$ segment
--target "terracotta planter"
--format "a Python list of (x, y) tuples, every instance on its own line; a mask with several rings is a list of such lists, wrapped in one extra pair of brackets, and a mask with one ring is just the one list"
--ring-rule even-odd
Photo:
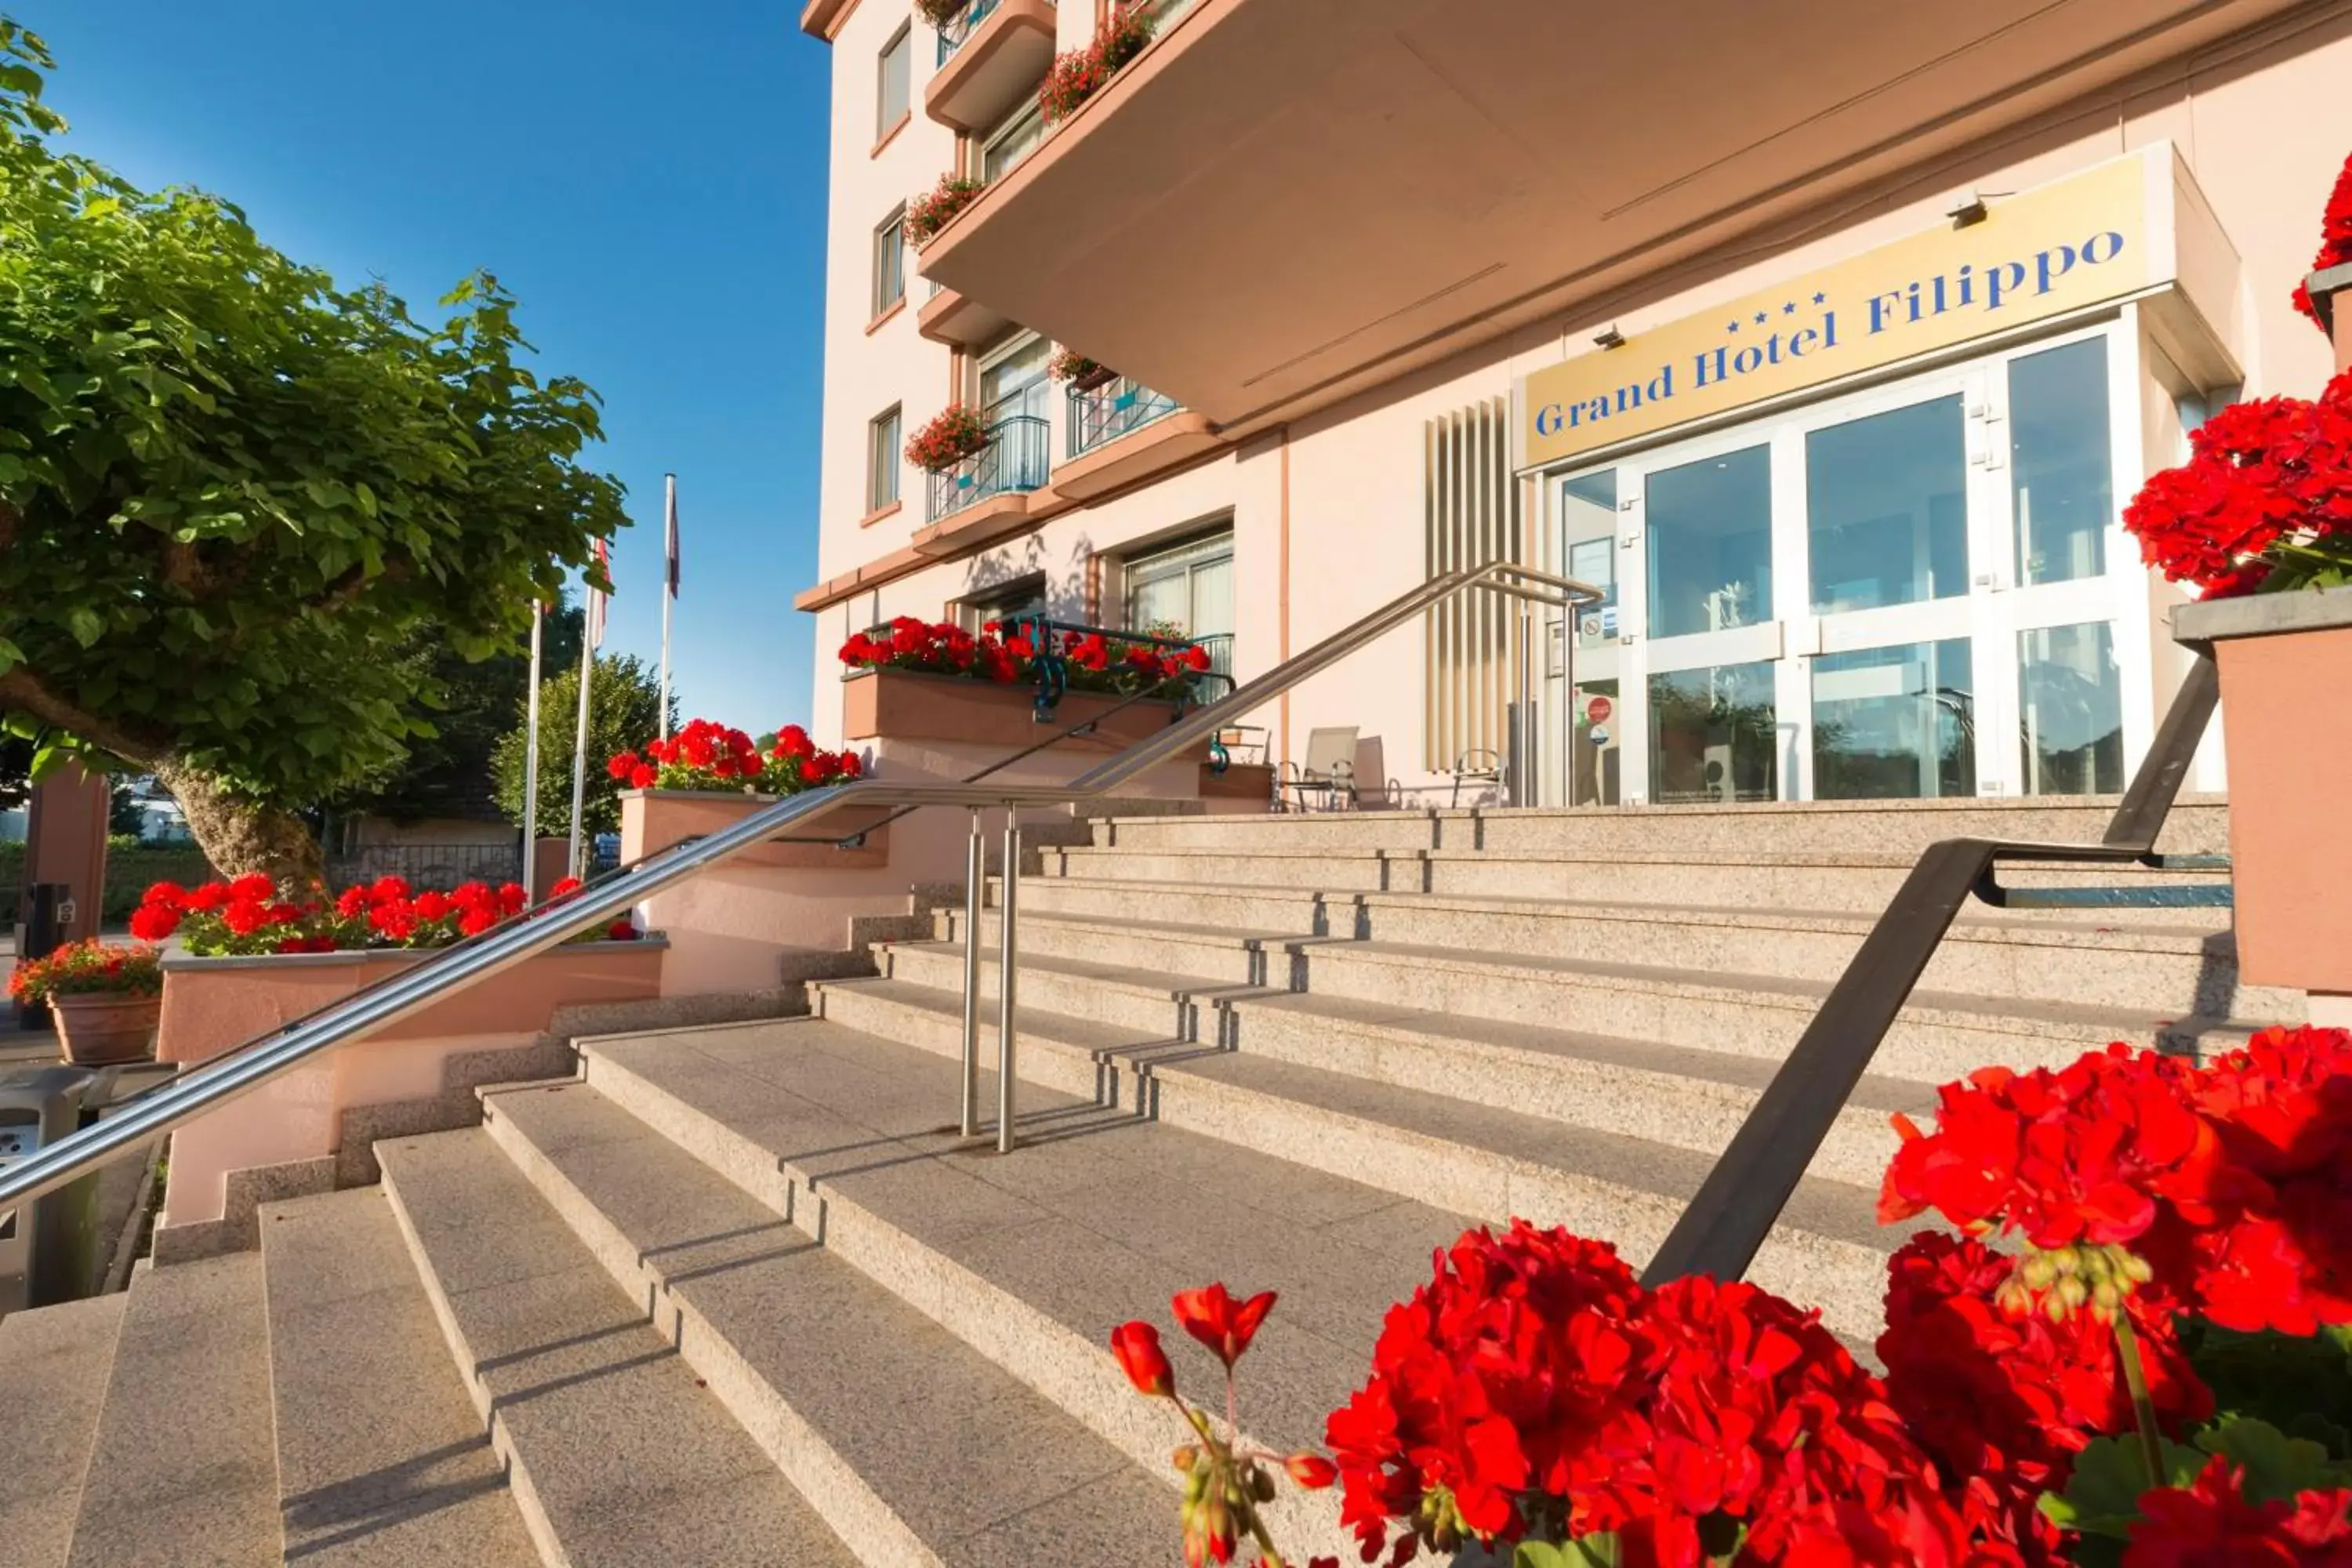
[(1080, 392), (1090, 392), (1107, 385), (1118, 378), (1118, 373), (1107, 367), (1098, 366), (1092, 371), (1072, 377), (1070, 384), (1072, 387)]
[(2174, 612), (2174, 636), (2187, 644), (2210, 644), (2220, 668), (2228, 771), (2237, 948), (2244, 983), (2352, 994), (2352, 827), (2341, 806), (2352, 775), (2352, 710), (2342, 695), (2352, 689), (2352, 589), (2254, 595), (2186, 605)]
[(51, 1016), (63, 1059), (75, 1065), (101, 1066), (152, 1059), (163, 1003), (160, 995), (136, 996), (112, 993), (56, 994), (50, 998)]
[[(1150, 700), (1111, 712), (1123, 699), (1111, 695), (1075, 691), (1065, 694), (1045, 725), (1034, 721), (1034, 688), (1026, 682), (1003, 685), (970, 679), (887, 669), (860, 672), (844, 683), (844, 727), (847, 738), (929, 741), (1002, 748), (1008, 752), (1036, 742), (1054, 731), (1100, 715), (1104, 721), (1095, 732), (1063, 742), (1068, 750), (1119, 751), (1151, 736), (1172, 721), (1173, 704)], [(1203, 743), (1177, 761), (1206, 761), (1207, 744)]]
[[(634, 790), (622, 792), (624, 860), (635, 860), (688, 837), (711, 834), (774, 802), (776, 796), (671, 790)], [(768, 843), (745, 850), (731, 863), (747, 866), (817, 870), (878, 868), (888, 864), (890, 827), (882, 825), (890, 809), (870, 806), (832, 816), (794, 836), (841, 840), (863, 834), (865, 842), (850, 848), (832, 843)]]

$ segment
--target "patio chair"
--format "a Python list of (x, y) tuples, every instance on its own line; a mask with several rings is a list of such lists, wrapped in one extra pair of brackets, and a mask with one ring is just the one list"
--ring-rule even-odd
[(1453, 779), (1451, 806), (1459, 807), (1461, 789), (1465, 781), (1500, 785), (1502, 760), (1501, 752), (1489, 748), (1472, 748), (1458, 755), (1450, 772)]
[(1286, 760), (1276, 773), (1276, 804), (1279, 809), (1306, 811), (1309, 798), (1319, 801), (1321, 809), (1354, 808), (1360, 800), (1355, 776), (1355, 758), (1359, 731), (1356, 727), (1316, 729), (1310, 731), (1305, 763), (1297, 765)]

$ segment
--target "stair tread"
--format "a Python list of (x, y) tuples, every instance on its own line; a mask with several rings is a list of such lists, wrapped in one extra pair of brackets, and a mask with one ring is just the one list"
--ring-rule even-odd
[[(1047, 1559), (1144, 1564), (1179, 1561), (1171, 1489), (1136, 1468), (1108, 1443), (591, 1087), (576, 1084), (498, 1093), (492, 1117), (507, 1123), (615, 1230), (645, 1270), (658, 1278), (941, 1562), (955, 1568), (1018, 1568)], [(998, 1466), (975, 1461), (1010, 1445), (1021, 1462)]]
[(199, 1563), (227, 1568), (275, 1568), (282, 1555), (261, 1258), (246, 1253), (149, 1270), (134, 1279), (125, 1308), (75, 1525), (68, 1568), (157, 1568)]
[(380, 1188), (362, 1188), (265, 1206), (260, 1216), (285, 1546), (288, 1556), (336, 1568), (460, 1561), (488, 1568), (530, 1568), (540, 1561), (482, 1426), (457, 1376), (414, 1260)]
[[(1509, 1021), (1486, 1020), (1434, 1010), (1271, 988), (1241, 989), (1222, 1000), (1239, 1010), (1276, 1010), (1307, 1015), (1347, 1028), (1487, 1047), (1501, 1047), (1549, 1058), (1579, 1061), (1762, 1090), (1780, 1065), (1771, 1059)], [(1132, 1027), (1022, 1004), (1016, 1011), (1023, 1034), (1039, 1032), (1097, 1051), (1125, 1052), (1190, 1042), (1138, 1039)], [(1849, 1102), (1864, 1110), (1919, 1111), (1933, 1103), (1930, 1086), (1882, 1074), (1867, 1074), (1857, 1086)], [(862, 978), (825, 987), (871, 993), (960, 1018), (961, 994), (907, 980)], [(1250, 1053), (1246, 1036), (1240, 1049)]]
[(128, 1297), (120, 1293), (14, 1313), (0, 1321), (0, 1376), (19, 1413), (37, 1413), (38, 1419), (0, 1423), (0, 1540), (9, 1542), (8, 1561), (47, 1568), (66, 1557)]
[[(1170, 845), (1089, 846), (1055, 847), (1055, 852), (1072, 858), (1101, 860), (1126, 858), (1444, 860), (1490, 864), (1526, 863), (1596, 866), (1604, 868), (1622, 865), (1885, 869), (1907, 871), (1916, 866), (1918, 852), (1867, 852), (1801, 849), (1711, 853), (1702, 847), (1677, 847), (1578, 850), (1330, 847), (1301, 848)], [(2045, 871), (2075, 868), (2159, 879), (2225, 878), (2226, 870), (2168, 868), (2126, 863), (2107, 865), (2017, 867)]]
[(656, 1563), (851, 1568), (855, 1559), (751, 1438), (697, 1382), (671, 1347), (487, 1134), (476, 1129), (379, 1143), (386, 1185), (429, 1272), (438, 1314), (464, 1347), (459, 1356), (478, 1406), (492, 1408), (499, 1439), (549, 1533), (561, 1542), (571, 1568), (640, 1568)]
[[(1294, 939), (1303, 952), (1458, 968), (1507, 976), (1559, 976), (1602, 980), (1648, 988), (1671, 987), (1748, 1000), (1763, 994), (1783, 1003), (1815, 1007), (1832, 988), (1829, 981), (1535, 954), (1490, 955), (1461, 948), (1358, 939)], [(2085, 1038), (2129, 1037), (2157, 1026), (2179, 1024), (2195, 1016), (2188, 1013), (2159, 1014), (2113, 1005), (2011, 997), (1987, 997), (1923, 989), (1915, 990), (1905, 1012), (1912, 1017), (1938, 1013), (2028, 1026), (2028, 1030), (2065, 1029)], [(1018, 961), (1024, 968), (1064, 973), (1158, 996), (1205, 996), (1229, 992), (1247, 999), (1276, 994), (1264, 986), (1024, 951)], [(934, 941), (894, 945), (961, 959), (961, 942)], [(2216, 1027), (2259, 1027), (2267, 1020), (2206, 1019)], [(994, 953), (983, 951), (983, 970), (995, 966)]]
[[(1432, 1248), (1450, 1242), (1470, 1221), (1391, 1194), (1030, 1085), (1022, 1089), (1024, 1148), (1011, 1160), (964, 1145), (942, 1121), (958, 1102), (955, 1062), (817, 1018), (683, 1037), (590, 1042), (591, 1077), (607, 1061), (772, 1155), (794, 1179), (908, 1236), (920, 1248), (987, 1281), (1095, 1349), (1107, 1367), (1110, 1330), (1135, 1316), (1161, 1321), (1172, 1291), (1221, 1279), (1238, 1290), (1278, 1289), (1284, 1299), (1244, 1370), (1244, 1426), (1279, 1449), (1320, 1441), (1323, 1418), (1360, 1383), (1384, 1311), (1426, 1279)], [(1181, 1335), (1168, 1336), (1181, 1387), (1213, 1388), (1223, 1370)]]

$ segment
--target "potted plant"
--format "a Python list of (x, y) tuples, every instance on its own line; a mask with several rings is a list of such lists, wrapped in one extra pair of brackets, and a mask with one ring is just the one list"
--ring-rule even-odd
[(2323, 216), (2322, 241), (2310, 275), (2295, 290), (2295, 306), (2333, 338), (2337, 370), (2352, 369), (2352, 319), (2342, 319), (2335, 308), (2337, 294), (2352, 294), (2352, 159), (2347, 159)]
[(908, 460), (926, 471), (940, 473), (981, 454), (988, 446), (991, 433), (978, 412), (965, 404), (952, 404), (920, 429), (908, 441), (904, 452)]
[(1124, 3), (1112, 12), (1088, 46), (1057, 55), (1038, 94), (1041, 115), (1050, 126), (1066, 118), (1136, 57), (1152, 38), (1155, 24), (1145, 5)]
[(931, 191), (911, 197), (907, 204), (902, 229), (908, 241), (919, 247), (928, 243), (936, 234), (973, 202), (985, 188), (984, 181), (970, 176), (950, 173)]
[(972, 0), (916, 0), (915, 11), (935, 28), (944, 28), (970, 9)]
[(2151, 478), (2124, 514), (2148, 563), (2205, 592), (2173, 616), (2175, 637), (2213, 652), (2225, 701), (2236, 933), (2241, 973), (2245, 982), (2352, 996), (2352, 835), (2342, 826), (2343, 773), (2352, 751), (2352, 371), (2336, 376), (2316, 401), (2275, 397), (2229, 406), (2194, 432), (2190, 462)]
[[(904, 616), (880, 627), (851, 636), (839, 651), (851, 682), (845, 692), (844, 726), (849, 737), (913, 738), (1013, 747), (1035, 739), (1036, 693), (1044, 686), (1058, 694), (1049, 711), (1057, 725), (1101, 720), (1092, 743), (1117, 748), (1147, 737), (1171, 721), (1171, 704), (1190, 700), (1192, 677), (1209, 668), (1211, 657), (1199, 646), (1173, 647), (1094, 632), (1062, 629), (1041, 647), (1034, 626), (987, 624), (977, 634), (951, 623), (929, 624)], [(1155, 700), (1121, 705), (1139, 695)]]
[(77, 1065), (97, 1066), (146, 1060), (152, 1056), (161, 1007), (163, 983), (159, 952), (151, 946), (110, 946), (90, 939), (63, 946), (47, 956), (19, 963), (10, 980), (10, 997), (20, 1004), (47, 1004), (64, 1059)]
[(1117, 372), (1065, 346), (1058, 348), (1048, 363), (1048, 374), (1054, 379), (1067, 383), (1076, 390), (1084, 392), (1095, 390), (1117, 379)]

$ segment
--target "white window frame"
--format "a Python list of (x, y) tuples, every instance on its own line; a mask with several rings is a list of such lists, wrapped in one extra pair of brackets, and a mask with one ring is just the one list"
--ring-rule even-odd
[[(1045, 129), (1040, 107), (1034, 96), (1026, 96), (1009, 114), (987, 133), (977, 153), (975, 168), (984, 183), (992, 184), (1027, 160), (1042, 143)], [(1000, 148), (1029, 132), (1034, 132), (1028, 143), (1002, 168), (991, 169)]]
[(902, 500), (902, 456), (900, 450), (904, 433), (903, 405), (896, 405), (867, 421), (866, 513), (870, 515)]
[[(910, 21), (903, 23), (877, 54), (876, 139), (877, 142), (911, 115), (911, 90), (912, 30)], [(895, 58), (900, 82), (897, 113), (890, 112), (891, 76)]]
[(906, 208), (902, 203), (872, 232), (872, 275), (869, 320), (876, 320), (903, 302), (906, 297), (908, 247), (905, 238)]

